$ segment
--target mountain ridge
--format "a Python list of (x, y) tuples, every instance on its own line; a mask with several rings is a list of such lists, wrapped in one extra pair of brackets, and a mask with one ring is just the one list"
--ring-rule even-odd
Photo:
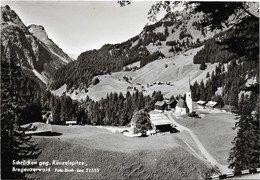
[[(15, 11), (10, 8), (7, 4), (6, 6), (1, 6), (1, 11), (2, 15), (1, 22), (1, 58), (4, 59), (6, 58), (6, 50), (11, 48), (15, 50), (20, 61), (22, 68), (27, 68), (46, 85), (50, 82), (55, 71), (69, 62), (73, 60), (67, 55), (51, 40), (47, 38), (45, 42), (43, 42), (31, 33), (27, 27), (16, 13)], [(45, 31), (46, 37), (48, 37)], [(49, 44), (45, 43), (49, 41)]]
[(124, 42), (116, 44), (106, 44), (98, 50), (89, 50), (81, 53), (76, 61), (72, 62), (68, 66), (61, 68), (59, 72), (56, 72), (54, 80), (51, 85), (51, 89), (54, 90), (59, 88), (65, 84), (67, 84), (67, 90), (76, 89), (80, 86), (88, 87), (92, 83), (91, 80), (95, 75), (99, 75), (121, 71), (128, 65), (140, 61), (140, 66), (142, 67), (148, 63), (158, 59), (166, 57), (166, 58), (174, 56), (189, 49), (201, 46), (203, 41), (212, 37), (220, 31), (209, 32), (211, 31), (203, 31), (203, 28), (199, 26), (198, 22), (203, 18), (203, 14), (199, 13), (194, 14), (190, 15), (191, 14), (183, 12), (177, 12), (167, 16), (157, 23), (150, 25), (146, 25), (140, 33), (132, 38)]

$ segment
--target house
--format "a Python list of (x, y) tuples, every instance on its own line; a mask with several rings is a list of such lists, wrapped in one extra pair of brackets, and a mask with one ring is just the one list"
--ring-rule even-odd
[(150, 119), (152, 127), (152, 130), (148, 132), (150, 132), (150, 134), (164, 132), (171, 132), (169, 133), (177, 132), (176, 128), (175, 130), (176, 125), (173, 124), (165, 115), (161, 114), (150, 114)]
[(187, 114), (188, 110), (188, 108), (185, 101), (182, 99), (180, 99), (177, 104), (175, 109), (175, 113), (178, 115), (183, 115)]
[(205, 109), (206, 101), (204, 101), (200, 100), (196, 102), (198, 106), (198, 108)]
[(172, 109), (176, 107), (177, 102), (174, 98), (173, 100), (166, 102), (167, 106), (167, 109)]
[(210, 109), (214, 109), (217, 105), (218, 103), (214, 101), (209, 101), (205, 106)]
[(228, 112), (237, 113), (238, 111), (238, 109), (234, 106), (229, 105), (226, 105), (220, 109), (227, 111), (225, 112)]
[(76, 125), (77, 123), (77, 121), (68, 121), (64, 122), (67, 123), (65, 124), (71, 126), (72, 125)]
[(157, 110), (161, 110), (161, 111), (165, 110), (165, 109), (167, 105), (165, 101), (157, 101), (155, 104), (155, 109)]

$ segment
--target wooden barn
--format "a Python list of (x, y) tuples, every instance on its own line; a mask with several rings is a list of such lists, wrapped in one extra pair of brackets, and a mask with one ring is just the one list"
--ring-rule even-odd
[(165, 110), (166, 106), (167, 106), (166, 102), (162, 101), (157, 101), (155, 104), (155, 109), (158, 110), (162, 111)]
[(178, 132), (177, 129), (174, 128), (176, 127), (165, 115), (161, 114), (150, 114), (150, 119), (152, 126), (153, 130), (150, 132), (157, 133), (169, 132), (171, 133)]
[(174, 98), (173, 100), (169, 101), (165, 104), (167, 104), (167, 109), (172, 109), (176, 107), (177, 102)]
[(206, 101), (204, 101), (200, 100), (196, 102), (198, 106), (198, 108), (205, 109)]
[(214, 109), (217, 105), (218, 103), (214, 101), (209, 101), (205, 106), (209, 109)]
[(238, 111), (238, 109), (234, 106), (229, 105), (226, 105), (220, 109), (227, 111), (225, 112), (237, 113)]

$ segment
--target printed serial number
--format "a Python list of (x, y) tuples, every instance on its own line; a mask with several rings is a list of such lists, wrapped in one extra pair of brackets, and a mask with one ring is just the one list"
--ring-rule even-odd
[(97, 173), (101, 170), (98, 168), (86, 168), (86, 171), (85, 172)]

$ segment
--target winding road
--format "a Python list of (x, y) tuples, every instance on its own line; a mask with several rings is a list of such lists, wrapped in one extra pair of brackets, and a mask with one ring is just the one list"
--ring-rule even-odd
[(222, 174), (225, 174), (232, 171), (232, 170), (228, 168), (228, 167), (217, 162), (217, 160), (213, 158), (209, 152), (207, 151), (198, 138), (190, 129), (186, 127), (181, 125), (175, 121), (171, 112), (166, 112), (166, 114), (170, 121), (171, 121), (175, 124), (177, 129), (180, 131), (187, 131), (191, 136), (201, 152), (204, 156), (208, 162), (214, 166), (215, 166), (219, 169)]

